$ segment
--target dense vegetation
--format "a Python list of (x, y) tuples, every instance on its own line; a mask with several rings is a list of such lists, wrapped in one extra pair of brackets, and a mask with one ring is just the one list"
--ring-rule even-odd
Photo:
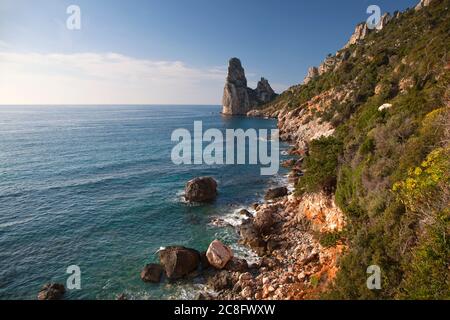
[[(315, 116), (332, 123), (336, 128), (334, 136), (312, 142), (305, 163), (305, 175), (301, 178), (297, 190), (301, 193), (323, 190), (335, 194), (336, 202), (346, 215), (347, 227), (343, 234), (329, 234), (321, 239), (324, 245), (331, 246), (344, 236), (349, 249), (340, 262), (340, 270), (333, 286), (324, 298), (365, 299), (434, 299), (439, 298), (450, 299), (450, 147), (449, 143), (450, 113), (449, 96), (450, 0), (433, 1), (430, 6), (418, 12), (410, 9), (388, 24), (382, 31), (372, 33), (361, 43), (348, 48), (349, 58), (332, 72), (328, 72), (307, 84), (293, 87), (278, 97), (276, 103), (284, 102), (288, 107), (297, 108), (316, 95), (331, 88), (343, 88), (352, 83), (355, 91), (352, 99), (342, 104), (336, 103)], [(366, 268), (371, 265), (379, 265), (382, 271), (382, 290), (368, 290)], [(388, 102), (394, 107), (381, 111), (377, 108)]]

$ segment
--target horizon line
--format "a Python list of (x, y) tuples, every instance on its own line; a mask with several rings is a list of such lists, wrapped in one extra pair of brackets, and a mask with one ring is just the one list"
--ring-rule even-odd
[(132, 103), (128, 104), (109, 104), (104, 103), (100, 104), (0, 104), (0, 107), (11, 106), (222, 106), (222, 104), (191, 104), (193, 103), (187, 104), (160, 104), (156, 103), (148, 104), (136, 104)]

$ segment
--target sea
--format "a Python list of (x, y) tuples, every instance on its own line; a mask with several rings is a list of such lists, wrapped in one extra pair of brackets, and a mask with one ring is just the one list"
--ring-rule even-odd
[[(236, 255), (250, 260), (256, 258), (252, 252), (239, 244), (235, 227), (240, 221), (239, 210), (261, 200), (268, 188), (285, 182), (287, 171), (281, 168), (277, 175), (261, 176), (261, 165), (175, 165), (171, 159), (171, 152), (176, 143), (170, 139), (174, 130), (184, 128), (193, 132), (195, 121), (202, 121), (203, 129), (216, 128), (223, 132), (227, 129), (276, 129), (276, 120), (239, 117), (223, 117), (220, 106), (134, 106), (0, 106), (0, 299), (35, 299), (41, 287), (48, 282), (66, 283), (71, 274), (67, 273), (68, 266), (79, 266), (81, 288), (66, 291), (65, 299), (92, 299), (111, 300), (123, 293), (129, 299), (194, 299), (203, 286), (201, 277), (173, 282), (163, 281), (159, 284), (143, 283), (139, 273), (147, 263), (158, 262), (158, 251), (161, 247), (180, 245), (204, 251), (212, 240), (218, 239), (231, 246)], [(208, 204), (189, 204), (184, 201), (183, 192), (187, 181), (198, 176), (213, 176), (218, 182), (218, 196), (215, 202)], [(219, 227), (210, 222), (219, 218), (230, 224)], [(280, 159), (284, 159), (288, 145), (281, 144)]]

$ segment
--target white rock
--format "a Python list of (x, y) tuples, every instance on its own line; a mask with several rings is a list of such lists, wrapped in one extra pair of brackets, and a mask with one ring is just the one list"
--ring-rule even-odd
[(385, 103), (387, 104), (384, 104), (378, 108), (378, 111), (381, 111), (392, 108), (394, 106), (391, 104)]

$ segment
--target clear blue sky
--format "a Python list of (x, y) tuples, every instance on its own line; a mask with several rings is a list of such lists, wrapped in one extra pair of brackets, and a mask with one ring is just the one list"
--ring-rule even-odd
[[(131, 59), (137, 69), (140, 63), (165, 61), (171, 69), (175, 62), (180, 62), (183, 68), (189, 69), (186, 73), (194, 77), (199, 74), (199, 82), (211, 80), (204, 98), (194, 99), (202, 92), (196, 92), (193, 96), (186, 95), (186, 103), (220, 103), (222, 88), (218, 88), (222, 74), (229, 58), (235, 56), (241, 59), (247, 72), (250, 83), (254, 84), (258, 77), (265, 76), (278, 89), (301, 82), (309, 66), (318, 65), (328, 53), (333, 53), (347, 42), (356, 24), (367, 19), (366, 8), (372, 4), (380, 5), (382, 12), (391, 12), (414, 6), (419, 0), (379, 0), (375, 1), (359, 0), (315, 0), (311, 1), (295, 0), (284, 1), (254, 0), (128, 0), (0, 0), (0, 52), (7, 52), (9, 60), (18, 59), (24, 64), (39, 60), (40, 65), (51, 54), (59, 54), (66, 63), (74, 59), (74, 54), (99, 54), (94, 59), (108, 59), (103, 54), (112, 53), (121, 55), (121, 64), (126, 65)], [(82, 30), (70, 31), (65, 27), (66, 9), (71, 4), (79, 5), (82, 13)], [(152, 99), (143, 96), (141, 100), (131, 102), (166, 103), (181, 101), (165, 98)], [(54, 65), (37, 67), (36, 74), (47, 67), (45, 78), (50, 73), (62, 73), (61, 68), (53, 72)], [(64, 98), (60, 96), (56, 99), (37, 99), (35, 103), (56, 102)], [(92, 102), (115, 102), (103, 98), (93, 98), (89, 92)], [(67, 85), (76, 83), (65, 74)], [(10, 64), (7, 70), (11, 72), (20, 72)], [(197, 90), (198, 85), (190, 83), (190, 90)], [(36, 54), (33, 61), (24, 55)], [(13, 103), (15, 97), (0, 102)], [(24, 75), (21, 81), (33, 81)], [(70, 74), (75, 70), (65, 70)], [(19, 56), (10, 57), (13, 53)]]

